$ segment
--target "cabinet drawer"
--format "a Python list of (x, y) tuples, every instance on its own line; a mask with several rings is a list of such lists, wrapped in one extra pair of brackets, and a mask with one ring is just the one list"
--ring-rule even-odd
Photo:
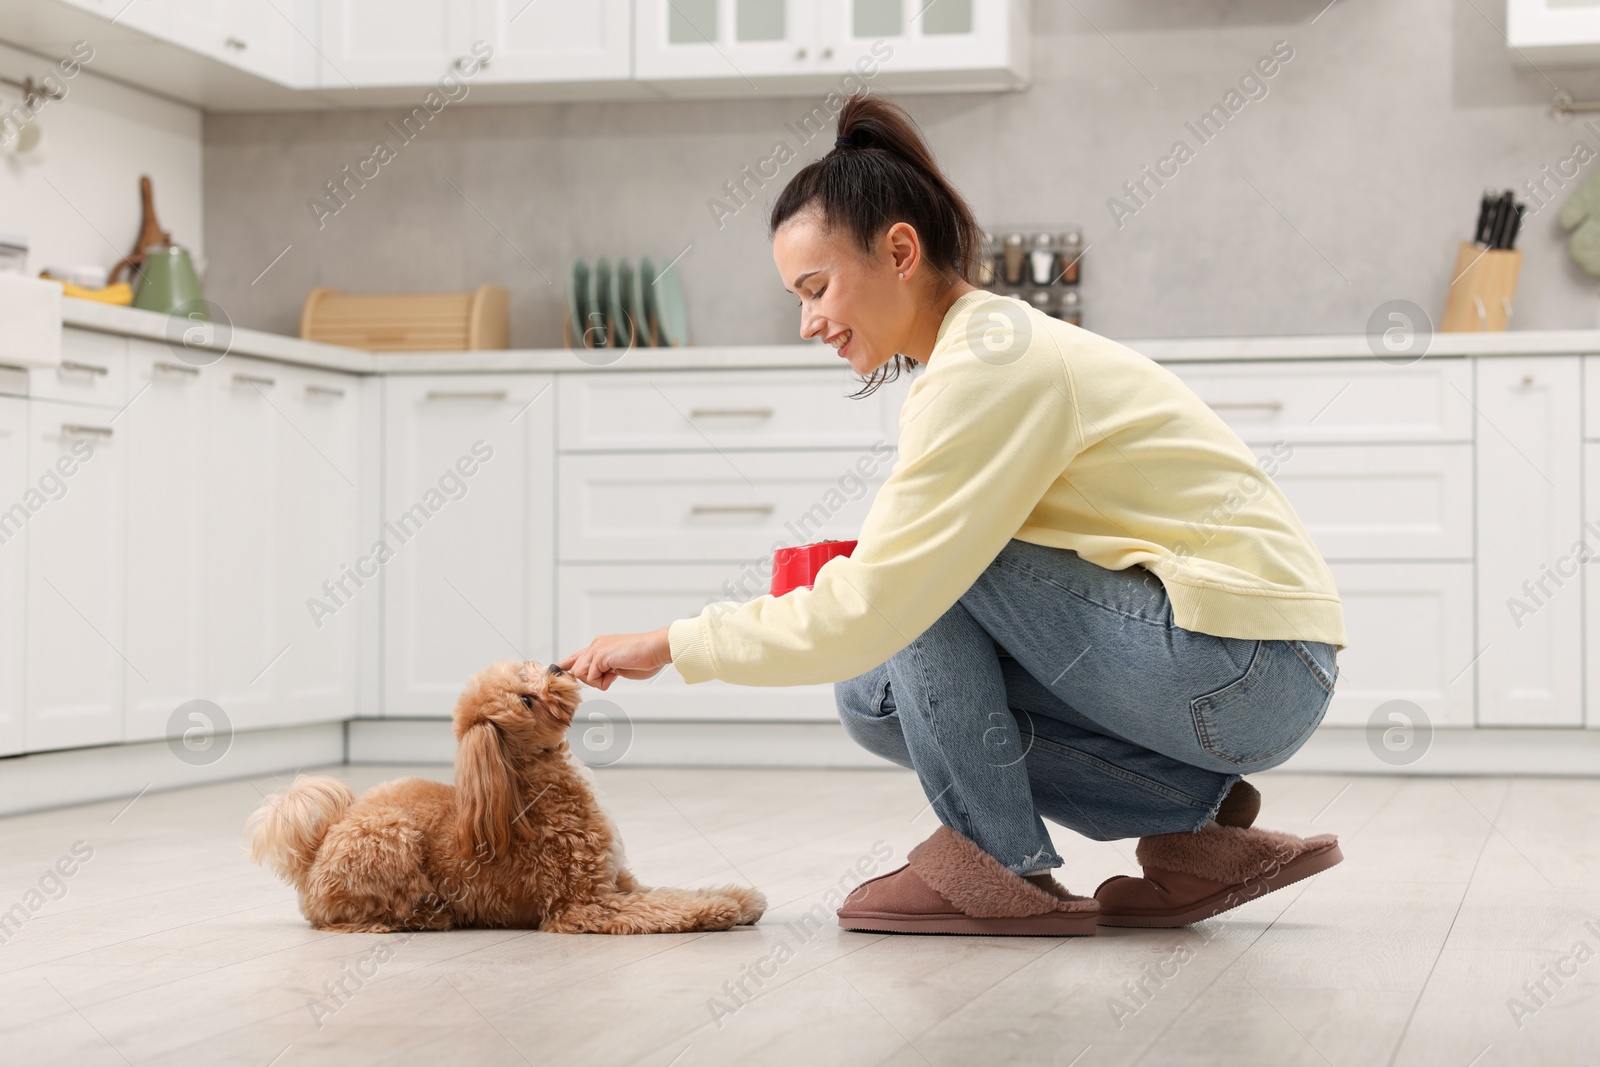
[(1583, 377), (1583, 436), (1587, 439), (1600, 439), (1600, 356), (1582, 356), (1581, 368)]
[(1328, 725), (1365, 726), (1377, 708), (1389, 700), (1406, 699), (1420, 707), (1433, 726), (1473, 727), (1475, 675), (1473, 637), (1474, 578), (1471, 563), (1330, 563), (1342, 604), (1350, 646), (1338, 654), (1339, 678), (1325, 720)]
[(29, 394), (35, 399), (56, 400), (121, 409), (128, 399), (126, 370), (127, 342), (123, 337), (70, 328), (63, 331), (61, 365), (57, 368), (30, 371)]
[(1465, 441), (1472, 440), (1471, 375), (1467, 359), (1435, 359), (1400, 367), (1377, 360), (1338, 360), (1297, 363), (1166, 364), (1182, 380), (1248, 443), (1272, 442)]
[[(699, 613), (709, 601), (750, 600), (766, 592), (766, 571), (735, 564), (679, 564), (656, 566), (634, 564), (564, 565), (557, 566), (557, 626), (558, 658), (577, 651), (599, 634), (650, 631)], [(837, 716), (831, 684), (790, 687), (747, 687), (713, 680), (689, 686), (670, 664), (648, 682), (621, 680), (603, 693), (590, 693), (589, 701), (610, 700), (630, 720), (686, 720), (833, 721)]]
[(775, 546), (855, 537), (878, 487), (888, 476), (895, 452), (881, 443), (872, 450), (717, 454), (566, 455), (559, 458), (558, 557), (561, 561), (746, 560), (766, 557)]
[(894, 443), (898, 436), (898, 413), (909, 383), (905, 376), (858, 401), (847, 398), (859, 385), (846, 371), (791, 371), (685, 372), (645, 376), (633, 373), (565, 374), (559, 379), (559, 447), (564, 450), (604, 450), (841, 447), (866, 447), (880, 440)]
[(1255, 450), (1327, 559), (1471, 559), (1473, 554), (1473, 465), (1471, 444), (1440, 445), (1293, 445)]

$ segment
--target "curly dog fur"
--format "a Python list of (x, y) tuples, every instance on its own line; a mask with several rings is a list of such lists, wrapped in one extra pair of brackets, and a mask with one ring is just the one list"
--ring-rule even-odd
[(286, 792), (269, 797), (247, 821), (252, 861), (265, 864), (297, 889), (301, 912), (317, 930), (353, 932), (492, 927), (620, 934), (717, 930), (758, 921), (767, 904), (755, 889), (730, 885), (696, 890), (644, 887), (628, 870), (620, 836), (595, 799), (590, 771), (572, 756), (565, 735), (580, 701), (579, 682), (556, 668), (508, 660), (490, 666), (471, 678), (452, 713), (458, 749), (453, 786), (414, 777), (383, 783), (357, 798), (346, 784), (333, 778), (299, 776)]

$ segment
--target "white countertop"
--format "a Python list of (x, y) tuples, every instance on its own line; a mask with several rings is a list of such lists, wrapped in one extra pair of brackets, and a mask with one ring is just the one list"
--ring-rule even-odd
[[(820, 342), (779, 345), (703, 346), (680, 348), (641, 348), (626, 352), (614, 363), (597, 363), (610, 355), (603, 350), (521, 349), (431, 353), (380, 353), (316, 343), (255, 330), (236, 329), (227, 340), (219, 333), (216, 346), (236, 354), (357, 373), (509, 372), (514, 371), (647, 371), (661, 369), (797, 368), (837, 366), (837, 356)], [(1181, 339), (1117, 339), (1158, 362), (1351, 358), (1375, 358), (1364, 334)], [(1562, 330), (1435, 334), (1427, 349), (1428, 356), (1530, 355), (1570, 355), (1600, 353), (1600, 330)], [(63, 325), (177, 344), (183, 322), (162, 314), (64, 297), (61, 301)]]

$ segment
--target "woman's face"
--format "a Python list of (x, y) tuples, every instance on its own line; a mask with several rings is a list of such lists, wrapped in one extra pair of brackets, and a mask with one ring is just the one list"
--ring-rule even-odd
[(859, 376), (867, 377), (902, 349), (915, 318), (912, 276), (920, 257), (914, 230), (901, 221), (888, 228), (875, 244), (873, 254), (864, 257), (846, 232), (827, 228), (817, 210), (797, 213), (774, 233), (773, 258), (785, 289), (797, 297), (800, 314), (800, 333), (803, 338), (819, 337), (833, 346)]

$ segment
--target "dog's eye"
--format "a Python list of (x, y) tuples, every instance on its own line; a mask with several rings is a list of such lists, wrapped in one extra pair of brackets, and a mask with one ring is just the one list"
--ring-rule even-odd
[(533, 706), (533, 701), (531, 695), (527, 694), (521, 694), (520, 699), (525, 708), (532, 710)]

